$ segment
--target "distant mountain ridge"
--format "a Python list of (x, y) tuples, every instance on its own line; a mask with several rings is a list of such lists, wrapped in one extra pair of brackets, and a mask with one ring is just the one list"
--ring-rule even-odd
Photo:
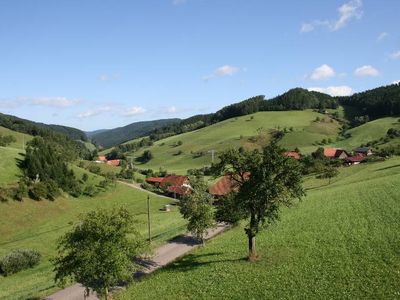
[(0, 113), (0, 126), (19, 132), (29, 134), (34, 136), (39, 135), (44, 131), (53, 131), (65, 135), (71, 139), (76, 140), (87, 141), (87, 136), (83, 131), (76, 128), (61, 125), (47, 124), (42, 123), (20, 118), (15, 116)]
[(171, 119), (163, 119), (151, 121), (147, 121), (137, 122), (121, 127), (116, 128), (108, 130), (103, 130), (99, 132), (94, 132), (90, 133), (90, 139), (97, 144), (101, 146), (106, 148), (114, 146), (136, 138), (142, 137), (149, 134), (158, 128), (172, 124), (181, 121), (177, 118), (173, 118)]

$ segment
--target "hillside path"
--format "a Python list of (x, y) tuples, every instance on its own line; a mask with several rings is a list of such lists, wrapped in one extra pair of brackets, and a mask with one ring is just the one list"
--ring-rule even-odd
[(134, 188), (145, 192), (149, 194), (163, 198), (165, 198), (171, 200), (175, 200), (174, 198), (168, 197), (163, 195), (157, 194), (153, 192), (147, 190), (141, 187), (140, 184), (136, 183), (130, 183), (118, 180), (117, 182), (128, 186), (132, 188)]
[[(143, 275), (149, 274), (183, 256), (194, 249), (200, 246), (190, 233), (183, 236), (180, 236), (171, 240), (167, 243), (155, 249), (154, 256), (150, 259), (143, 259), (136, 262), (142, 266), (142, 270), (135, 273), (134, 277), (139, 280)], [(78, 283), (74, 285), (59, 291), (45, 298), (47, 300), (84, 300), (84, 287)], [(228, 227), (223, 224), (218, 224), (215, 228), (208, 230), (205, 239), (208, 240), (223, 232)], [(99, 299), (95, 293), (91, 293), (89, 297), (86, 297), (87, 300), (95, 300)]]

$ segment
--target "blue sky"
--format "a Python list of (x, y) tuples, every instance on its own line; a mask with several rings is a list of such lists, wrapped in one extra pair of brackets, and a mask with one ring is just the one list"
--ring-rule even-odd
[(400, 79), (400, 0), (285, 1), (247, 0), (184, 0), (102, 1), (92, 0), (38, 1), (2, 0), (0, 4), (0, 111), (41, 122), (66, 125), (88, 130), (121, 126), (138, 121), (162, 118), (185, 117), (201, 113), (213, 112), (226, 105), (260, 94), (272, 97), (298, 86), (330, 93), (334, 95), (351, 93), (391, 83)]

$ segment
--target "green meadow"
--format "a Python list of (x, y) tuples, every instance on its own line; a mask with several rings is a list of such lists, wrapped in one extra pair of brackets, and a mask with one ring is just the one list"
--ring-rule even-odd
[[(19, 248), (32, 248), (40, 251), (43, 256), (40, 265), (7, 277), (0, 277), (0, 299), (26, 299), (30, 297), (42, 297), (50, 294), (58, 288), (54, 285), (52, 267), (49, 259), (56, 254), (56, 241), (63, 233), (72, 228), (72, 224), (76, 221), (79, 215), (95, 209), (124, 206), (130, 210), (136, 217), (140, 231), (147, 238), (147, 208), (146, 203), (147, 193), (130, 188), (121, 184), (117, 185), (93, 198), (86, 197), (72, 198), (60, 198), (55, 201), (35, 201), (27, 199), (22, 202), (12, 201), (5, 203), (0, 203), (1, 216), (0, 221), (0, 256), (7, 254), (11, 250)], [(185, 222), (181, 217), (176, 206), (172, 206), (172, 211), (168, 213), (161, 211), (165, 204), (169, 204), (175, 200), (155, 196), (151, 196), (150, 202), (153, 244), (158, 245), (168, 239), (185, 231)], [(90, 174), (89, 182), (96, 183), (102, 178)], [(81, 176), (85, 171), (75, 168), (76, 175)]]
[(0, 147), (0, 158), (1, 156), (0, 165), (0, 186), (9, 184), (17, 182), (19, 177), (21, 174), (21, 170), (18, 168), (17, 163), (18, 160), (23, 159), (23, 157), (21, 154), (22, 151), (23, 150), (9, 147)]
[(380, 139), (381, 137), (385, 137), (387, 132), (389, 128), (394, 128), (398, 130), (400, 129), (400, 125), (399, 118), (391, 117), (387, 117), (385, 118), (377, 119), (351, 129), (346, 132), (352, 136), (345, 140), (338, 142), (338, 146), (349, 148), (350, 150), (371, 141)]
[[(162, 168), (178, 174), (186, 174), (187, 169), (204, 167), (211, 164), (211, 157), (210, 150), (222, 151), (230, 147), (239, 147), (254, 148), (266, 144), (270, 138), (270, 130), (277, 129), (283, 130), (285, 127), (288, 131), (282, 141), (282, 145), (289, 149), (293, 149), (297, 147), (304, 152), (311, 152), (317, 147), (312, 144), (319, 142), (323, 139), (336, 139), (339, 126), (337, 122), (328, 117), (312, 111), (308, 110), (304, 111), (266, 112), (260, 112), (250, 115), (229, 119), (195, 131), (189, 132), (174, 136), (155, 142), (153, 146), (145, 148), (140, 152), (132, 154), (136, 157), (140, 157), (144, 150), (150, 150), (155, 157), (146, 164), (137, 165), (141, 168), (151, 168), (155, 170)], [(325, 120), (321, 122), (313, 122), (318, 117)], [(196, 157), (197, 152), (203, 152), (203, 155)], [(180, 141), (182, 145), (176, 144)], [(289, 131), (291, 127), (294, 131)], [(254, 139), (257, 135), (259, 138)]]
[(327, 181), (310, 177), (306, 179), (307, 197), (290, 208), (283, 209), (281, 220), (268, 228), (257, 236), (257, 246), (261, 260), (256, 263), (246, 262), (247, 250), (247, 241), (242, 226), (237, 227), (207, 243), (206, 247), (197, 250), (139, 282), (133, 284), (125, 291), (118, 294), (117, 299), (317, 299), (398, 299), (400, 295), (400, 196), (398, 188), (400, 181), (400, 158), (394, 158), (384, 162), (359, 165), (341, 169), (340, 175), (328, 185)]

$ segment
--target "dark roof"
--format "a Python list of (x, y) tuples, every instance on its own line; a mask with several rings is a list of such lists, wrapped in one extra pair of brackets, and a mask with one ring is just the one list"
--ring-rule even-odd
[(358, 152), (365, 153), (371, 150), (371, 148), (367, 147), (360, 147), (354, 150), (356, 151), (354, 152)]
[(167, 186), (165, 185), (176, 186), (181, 186), (187, 182), (188, 181), (188, 177), (187, 176), (173, 175), (169, 175), (165, 177), (164, 177), (161, 183), (161, 186)]

